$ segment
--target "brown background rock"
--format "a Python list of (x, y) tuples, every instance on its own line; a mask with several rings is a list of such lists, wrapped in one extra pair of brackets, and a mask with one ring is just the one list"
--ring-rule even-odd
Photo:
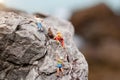
[(118, 16), (111, 11), (107, 6), (103, 4), (99, 4), (99, 5), (93, 7), (85, 10), (79, 10), (73, 13), (71, 20), (70, 20), (75, 27), (76, 34), (80, 36), (85, 40), (85, 44), (80, 49), (85, 55), (87, 59), (89, 64), (90, 64), (89, 79), (90, 80), (119, 80), (120, 78), (120, 63), (119, 65), (120, 61), (120, 16)]

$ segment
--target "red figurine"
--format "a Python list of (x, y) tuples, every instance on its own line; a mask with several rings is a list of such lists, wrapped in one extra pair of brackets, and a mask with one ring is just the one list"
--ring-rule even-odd
[(57, 32), (57, 34), (54, 39), (55, 40), (56, 40), (58, 44), (60, 42), (62, 47), (65, 48), (64, 44), (64, 40), (61, 33), (59, 32)]

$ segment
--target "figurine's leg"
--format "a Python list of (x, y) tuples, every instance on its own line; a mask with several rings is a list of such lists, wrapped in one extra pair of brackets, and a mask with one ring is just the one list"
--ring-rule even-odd
[(57, 68), (57, 71), (56, 76), (59, 76), (60, 70), (59, 72), (59, 68)]
[(62, 68), (60, 68), (62, 73), (62, 76), (64, 76), (64, 69)]

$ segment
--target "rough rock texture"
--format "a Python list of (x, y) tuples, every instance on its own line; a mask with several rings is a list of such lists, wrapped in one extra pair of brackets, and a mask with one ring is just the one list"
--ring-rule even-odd
[(114, 14), (107, 6), (103, 4), (100, 4), (96, 6), (85, 10), (79, 10), (74, 13), (71, 19), (72, 22), (75, 27), (75, 28), (77, 35), (81, 36), (85, 41), (85, 43), (81, 48), (80, 50), (84, 53), (90, 65), (90, 80), (119, 80), (120, 78), (120, 58), (120, 16)]
[[(11, 12), (2, 12), (1, 10), (0, 15), (0, 80), (88, 80), (88, 66), (86, 61), (83, 55), (79, 51), (75, 45), (72, 39), (73, 35), (74, 35), (74, 31), (73, 27), (69, 22), (52, 17), (49, 17), (45, 18), (43, 23), (42, 23), (44, 28), (44, 32), (41, 32), (37, 30), (37, 26), (35, 26), (35, 21), (32, 16), (28, 15), (29, 14), (23, 15), (19, 15), (15, 13)], [(55, 56), (56, 54), (60, 55), (64, 57), (67, 55), (65, 54), (69, 55), (69, 63), (65, 58), (64, 63), (65, 63), (64, 67), (65, 71), (64, 72), (64, 76), (58, 77), (56, 77), (56, 65)], [(50, 26), (52, 30), (55, 35), (57, 31), (61, 31), (65, 40), (65, 43), (66, 49), (61, 48), (61, 46), (57, 44), (55, 40), (49, 39), (47, 35), (47, 31)], [(72, 65), (73, 60), (76, 60), (74, 59), (79, 59), (76, 61), (76, 65)]]

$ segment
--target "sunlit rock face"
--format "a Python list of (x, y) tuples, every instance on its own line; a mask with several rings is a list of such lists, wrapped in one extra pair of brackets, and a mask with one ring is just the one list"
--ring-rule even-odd
[[(81, 52), (80, 53), (73, 41), (74, 29), (72, 25), (69, 22), (52, 17), (46, 17), (42, 23), (44, 31), (38, 31), (38, 29), (35, 23), (37, 23), (36, 22), (32, 15), (26, 14), (17, 14), (13, 12), (2, 12), (1, 10), (0, 15), (0, 80), (88, 80), (88, 66), (86, 61), (84, 57)], [(59, 45), (61, 44), (57, 44), (55, 40), (49, 38), (47, 34), (48, 33), (48, 29), (50, 26), (52, 30), (55, 35), (57, 31), (60, 31), (63, 35), (64, 41), (65, 39), (65, 44), (66, 48), (64, 49)], [(60, 56), (65, 57), (66, 55), (70, 56), (68, 57), (69, 61), (65, 58), (64, 61), (64, 67), (63, 65), (64, 71), (64, 75), (60, 77), (56, 77), (56, 69), (57, 63), (55, 59), (56, 54)], [(76, 62), (76, 64), (72, 64), (75, 59), (77, 59)]]

